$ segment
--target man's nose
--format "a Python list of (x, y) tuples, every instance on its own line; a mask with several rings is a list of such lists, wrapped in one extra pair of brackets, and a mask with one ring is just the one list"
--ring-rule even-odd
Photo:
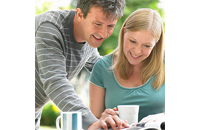
[(102, 27), (101, 31), (100, 32), (101, 37), (106, 38), (108, 36), (108, 32), (106, 31), (108, 31), (107, 27)]

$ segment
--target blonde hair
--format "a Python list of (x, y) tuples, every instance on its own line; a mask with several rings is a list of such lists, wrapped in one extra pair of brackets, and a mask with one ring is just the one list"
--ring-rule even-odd
[(155, 79), (152, 84), (153, 88), (157, 90), (162, 86), (165, 81), (165, 66), (163, 62), (164, 58), (164, 36), (163, 25), (162, 20), (158, 12), (155, 11), (151, 9), (145, 8), (143, 9), (139, 9), (133, 12), (125, 21), (120, 31), (119, 38), (118, 47), (110, 54), (117, 54), (116, 60), (115, 61), (112, 67), (113, 71), (115, 69), (119, 70), (120, 75), (123, 79), (127, 79), (132, 75), (131, 71), (133, 67), (132, 66), (128, 61), (123, 51), (123, 45), (124, 37), (123, 27), (125, 27), (127, 31), (132, 31), (132, 32), (149, 30), (152, 34), (154, 37), (156, 41), (156, 43), (150, 55), (143, 61), (144, 63), (141, 69), (141, 78), (143, 85), (150, 77), (155, 76)]

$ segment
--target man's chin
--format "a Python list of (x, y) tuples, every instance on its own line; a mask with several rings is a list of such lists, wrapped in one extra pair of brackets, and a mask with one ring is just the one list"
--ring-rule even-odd
[(89, 43), (89, 44), (92, 48), (96, 48), (100, 47), (102, 43)]

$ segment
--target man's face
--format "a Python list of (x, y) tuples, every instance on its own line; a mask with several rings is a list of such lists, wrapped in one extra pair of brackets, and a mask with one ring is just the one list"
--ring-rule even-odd
[(106, 19), (106, 14), (104, 14), (101, 7), (92, 7), (88, 13), (86, 17), (87, 18), (82, 18), (81, 23), (81, 30), (83, 35), (83, 39), (88, 42), (90, 46), (96, 48), (100, 46), (105, 39), (109, 37), (112, 33), (117, 22), (117, 21), (116, 17), (115, 19), (111, 16), (107, 18)]

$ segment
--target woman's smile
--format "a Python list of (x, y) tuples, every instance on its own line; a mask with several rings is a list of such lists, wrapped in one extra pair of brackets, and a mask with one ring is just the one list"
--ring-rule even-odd
[(130, 52), (131, 57), (134, 59), (138, 59), (143, 56), (141, 55), (137, 56), (133, 54)]

